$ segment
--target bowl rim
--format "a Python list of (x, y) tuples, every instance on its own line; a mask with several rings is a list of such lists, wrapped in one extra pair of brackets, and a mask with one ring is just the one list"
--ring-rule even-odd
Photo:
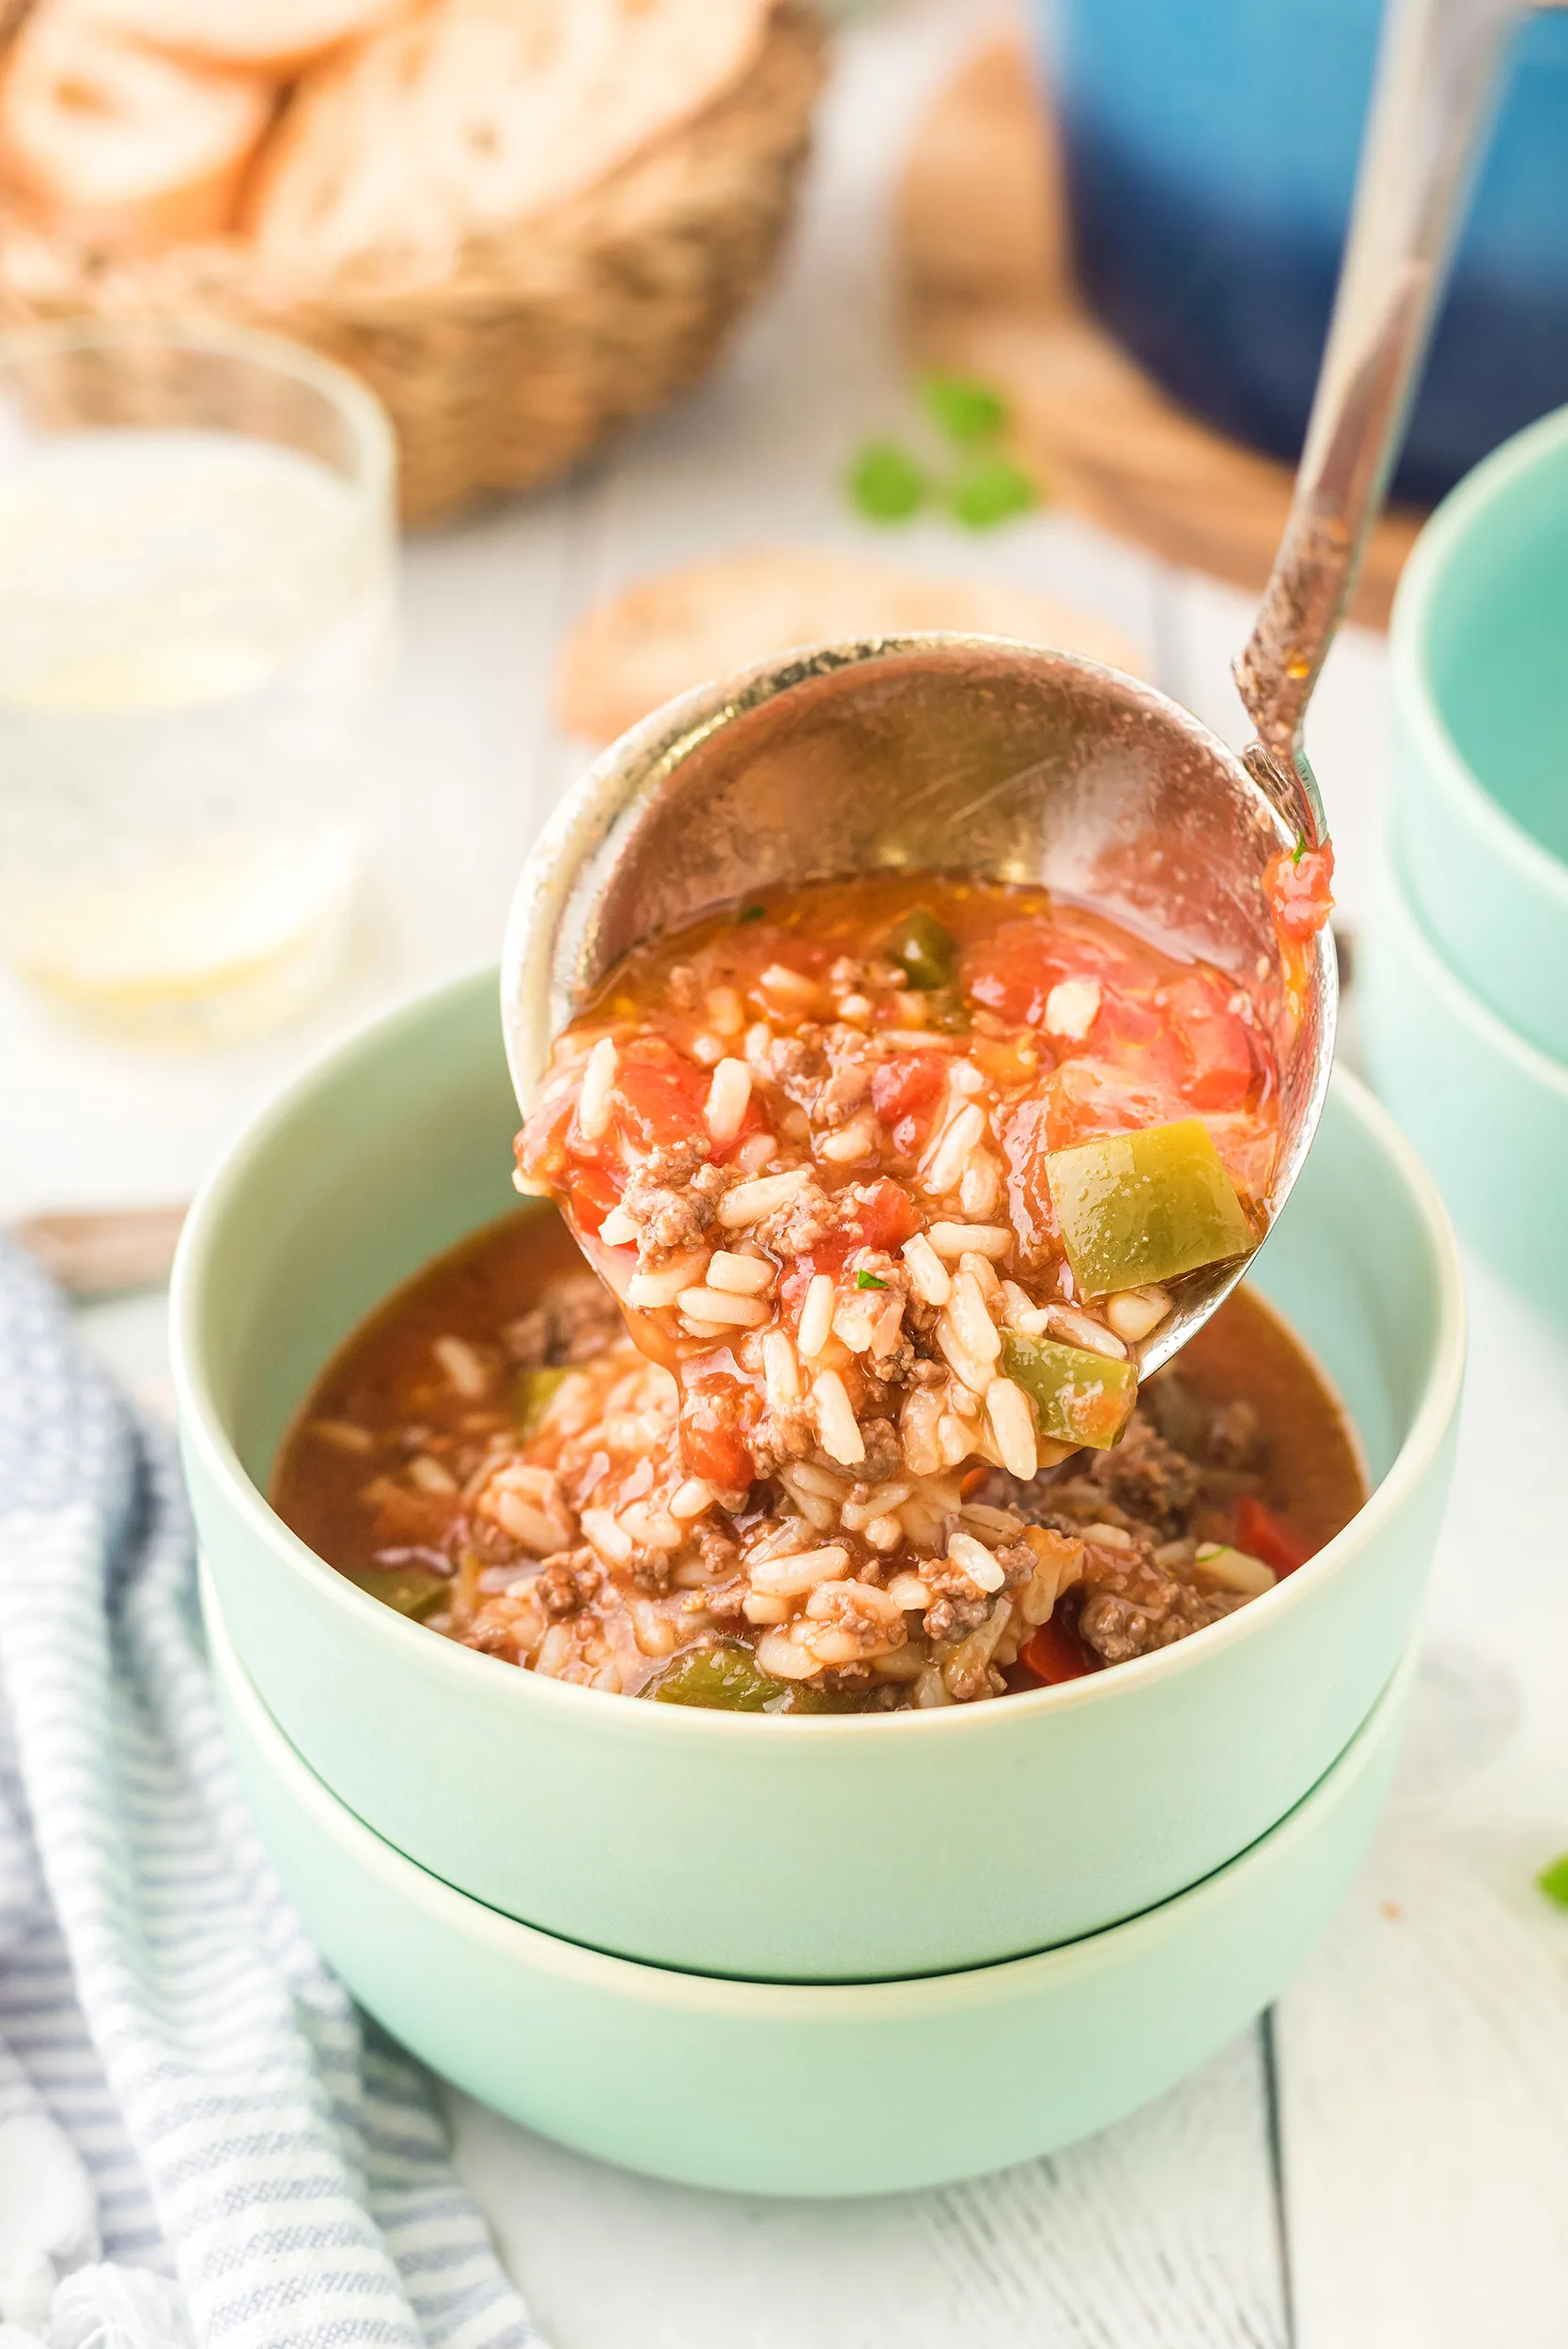
[(1568, 1110), (1568, 1066), (1515, 1029), (1475, 992), (1448, 961), (1429, 929), (1390, 856), (1384, 854), (1376, 909), (1380, 922), (1399, 925), (1403, 950), (1421, 967), (1423, 986), (1444, 1000), (1446, 1010), (1498, 1058), (1511, 1062), (1521, 1078), (1538, 1089), (1557, 1096)]
[(1358, 1078), (1336, 1066), (1330, 1088), (1394, 1165), (1424, 1237), (1436, 1293), (1436, 1321), (1431, 1356), (1409, 1427), (1387, 1472), (1349, 1524), (1286, 1581), (1200, 1632), (1111, 1670), (989, 1703), (883, 1713), (772, 1718), (689, 1706), (650, 1704), (518, 1670), (434, 1634), (380, 1604), (323, 1561), (280, 1519), (241, 1462), (214, 1398), (202, 1334), (208, 1294), (230, 1202), (248, 1183), (254, 1164), (303, 1107), (365, 1053), (381, 1050), (481, 989), (496, 1004), (495, 966), (487, 964), (403, 1000), (312, 1060), (264, 1104), (212, 1169), (186, 1217), (172, 1275), (169, 1323), (172, 1368), (181, 1439), (252, 1536), (291, 1578), (307, 1582), (365, 1637), (402, 1645), (411, 1666), (493, 1703), (568, 1708), (567, 1719), (629, 1742), (811, 1736), (822, 1742), (875, 1737), (976, 1736), (1041, 1716), (1128, 1702), (1146, 1685), (1203, 1670), (1207, 1659), (1310, 1601), (1318, 1584), (1349, 1568), (1371, 1538), (1400, 1510), (1434, 1463), (1457, 1408), (1465, 1362), (1467, 1316), (1456, 1240), (1436, 1186), (1393, 1120)]
[(1157, 1946), (1206, 1907), (1223, 1902), (1245, 1875), (1312, 1831), (1322, 1814), (1343, 1800), (1397, 1729), (1421, 1658), (1420, 1632), (1414, 1634), (1352, 1738), (1284, 1816), (1209, 1875), (1133, 1916), (1055, 1946), (947, 1972), (843, 1983), (763, 1981), (677, 1968), (603, 1951), (542, 1931), (453, 1886), (388, 1843), (319, 1779), (277, 1723), (238, 1656), (209, 1564), (199, 1564), (202, 1615), (211, 1670), (272, 1781), (350, 1860), (379, 1875), (387, 1888), (454, 1934), (589, 1992), (658, 2008), (722, 2012), (731, 2018), (777, 2023), (858, 2023), (995, 2004), (1096, 1970), (1108, 1955), (1122, 1957), (1142, 1942)]
[(1397, 724), (1404, 724), (1424, 769), (1462, 805), (1467, 817), (1513, 878), (1549, 901), (1552, 911), (1568, 923), (1568, 863), (1558, 858), (1500, 803), (1462, 753), (1449, 727), (1432, 678), (1428, 645), (1436, 599), (1455, 565), (1463, 560), (1468, 536), (1519, 481), (1559, 459), (1568, 463), (1568, 405), (1524, 428), (1483, 459), (1440, 503), (1422, 528), (1400, 579), (1390, 618), (1389, 642), (1392, 698)]

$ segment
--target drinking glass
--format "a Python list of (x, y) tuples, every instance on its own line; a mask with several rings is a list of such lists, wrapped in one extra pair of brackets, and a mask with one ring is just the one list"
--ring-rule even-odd
[(394, 440), (380, 403), (346, 371), (284, 340), (220, 327), (125, 322), (34, 328), (0, 336), (0, 944), (27, 979), (102, 1021), (168, 1041), (223, 1041), (282, 1019), (319, 986), (339, 957), (365, 843), (368, 805), (367, 724), (390, 649), (396, 552)]

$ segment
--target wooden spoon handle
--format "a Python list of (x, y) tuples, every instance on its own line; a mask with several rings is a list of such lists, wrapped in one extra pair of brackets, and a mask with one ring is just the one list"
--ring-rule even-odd
[(179, 1206), (133, 1209), (51, 1212), (24, 1219), (13, 1226), (13, 1233), (68, 1294), (83, 1299), (100, 1298), (126, 1291), (161, 1285), (168, 1279), (186, 1207)]

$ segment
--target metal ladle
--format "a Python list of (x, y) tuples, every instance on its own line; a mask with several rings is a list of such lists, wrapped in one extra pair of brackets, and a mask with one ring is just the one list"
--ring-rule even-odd
[[(1302, 1166), (1329, 1081), (1337, 995), (1335, 956), (1325, 929), (1288, 972), (1261, 885), (1265, 863), (1282, 848), (1325, 836), (1321, 799), (1300, 743), (1303, 718), (1383, 495), (1509, 26), (1521, 11), (1513, 0), (1392, 0), (1345, 259), (1291, 513), (1253, 632), (1234, 673), (1259, 739), (1239, 757), (1163, 693), (1087, 660), (985, 637), (917, 634), (797, 650), (688, 693), (620, 738), (564, 801), (523, 867), (508, 921), (501, 994), (506, 1048), (520, 1102), (530, 1103), (558, 1030), (593, 999), (613, 963), (641, 938), (678, 927), (745, 893), (819, 877), (962, 867), (995, 879), (1044, 882), (1244, 978), (1272, 1032), (1281, 1072), (1281, 1136), (1268, 1211), (1278, 1212)], [(1234, 1286), (1245, 1267), (1232, 1263), (1186, 1276), (1171, 1313), (1139, 1352), (1144, 1375), (1165, 1362)], [(584, 1243), (602, 1270), (609, 1252)]]

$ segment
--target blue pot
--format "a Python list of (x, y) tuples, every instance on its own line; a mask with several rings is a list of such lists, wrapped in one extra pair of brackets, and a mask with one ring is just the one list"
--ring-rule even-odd
[[(1075, 267), (1087, 302), (1110, 332), (1177, 400), (1230, 434), (1293, 460), (1303, 438), (1348, 216), (1381, 15), (1379, 0), (1037, 0), (1048, 75), (1061, 125)], [(1395, 482), (1397, 494), (1433, 503), (1497, 443), (1568, 397), (1568, 11), (1556, 8), (1529, 19), (1515, 37), (1503, 97)]]

